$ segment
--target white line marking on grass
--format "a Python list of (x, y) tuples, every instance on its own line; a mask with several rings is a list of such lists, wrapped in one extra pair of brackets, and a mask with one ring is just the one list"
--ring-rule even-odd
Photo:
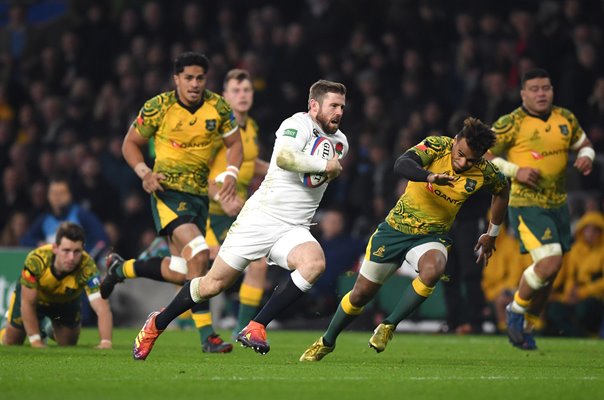
[[(375, 382), (375, 377), (347, 376), (337, 376), (309, 378), (297, 377), (278, 377), (274, 376), (270, 377), (264, 376), (215, 376), (211, 377), (201, 377), (200, 380), (217, 381), (339, 381), (370, 381)], [(403, 381), (407, 380), (412, 381), (446, 381), (495, 380), (504, 381), (508, 380), (513, 381), (534, 381), (551, 381), (552, 377), (548, 376), (538, 377), (481, 376), (471, 377), (466, 376), (440, 377), (436, 376), (430, 377), (411, 377), (397, 377), (396, 380)], [(590, 376), (584, 376), (582, 377), (556, 377), (556, 381), (593, 381), (602, 380), (602, 377)]]

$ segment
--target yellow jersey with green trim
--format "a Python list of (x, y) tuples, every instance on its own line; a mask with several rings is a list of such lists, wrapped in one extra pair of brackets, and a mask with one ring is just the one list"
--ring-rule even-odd
[(453, 139), (448, 137), (440, 136), (429, 136), (420, 143), (407, 151), (418, 155), (424, 168), (431, 173), (440, 174), (445, 174), (455, 177), (454, 187), (435, 185), (431, 183), (409, 181), (405, 191), (387, 217), (386, 221), (392, 228), (407, 234), (445, 234), (449, 231), (460, 208), (467, 199), (483, 187), (495, 194), (501, 193), (507, 185), (506, 179), (500, 171), (490, 162), (483, 158), (478, 161), (469, 169), (459, 174), (453, 170), (451, 154)]
[(214, 151), (214, 143), (232, 133), (238, 128), (232, 109), (222, 96), (205, 89), (202, 103), (194, 107), (187, 107), (180, 102), (175, 91), (162, 93), (146, 102), (133, 123), (134, 127), (140, 135), (147, 139), (153, 139), (155, 148), (155, 157), (154, 172), (161, 173), (167, 178), (161, 182), (163, 188), (199, 195), (207, 195), (209, 167)]
[(21, 284), (26, 287), (37, 290), (37, 302), (43, 304), (49, 304), (66, 303), (76, 300), (81, 294), (84, 289), (89, 296), (100, 291), (100, 276), (96, 265), (92, 258), (85, 252), (83, 252), (81, 261), (74, 271), (66, 275), (59, 278), (55, 275), (53, 266), (55, 259), (52, 244), (48, 244), (40, 247), (30, 252), (26, 257), (20, 280)]
[[(255, 161), (259, 154), (259, 147), (258, 134), (259, 128), (257, 124), (253, 119), (248, 117), (245, 126), (239, 126), (241, 138), (243, 146), (243, 161), (240, 167), (237, 184), (237, 191), (240, 198), (245, 201), (248, 197), (249, 186), (253, 178), (255, 169)], [(227, 164), (226, 152), (227, 150), (222, 141), (216, 141), (217, 151), (210, 168), (209, 179), (215, 179), (215, 177), (226, 170)], [(225, 215), (224, 211), (219, 203), (210, 198), (209, 213), (215, 215)]]
[(585, 133), (572, 112), (563, 108), (554, 106), (548, 118), (541, 118), (530, 114), (520, 106), (511, 113), (503, 116), (495, 122), (493, 129), (497, 135), (497, 142), (490, 150), (494, 155), (506, 158), (510, 162), (522, 167), (531, 167), (540, 170), (540, 177), (536, 190), (520, 183), (516, 179), (512, 179), (509, 205), (516, 207), (535, 206), (545, 208), (556, 208), (565, 204), (567, 197), (565, 188), (566, 182), (566, 172), (569, 150)]

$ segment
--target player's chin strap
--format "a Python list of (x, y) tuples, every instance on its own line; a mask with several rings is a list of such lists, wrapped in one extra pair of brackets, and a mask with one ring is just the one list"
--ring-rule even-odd
[(183, 249), (181, 253), (182, 258), (187, 262), (191, 260), (194, 256), (201, 252), (209, 249), (204, 237), (200, 235), (191, 240)]

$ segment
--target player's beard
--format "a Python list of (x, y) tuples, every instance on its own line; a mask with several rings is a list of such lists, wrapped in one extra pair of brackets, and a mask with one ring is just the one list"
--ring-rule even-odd
[(333, 134), (337, 131), (339, 127), (339, 123), (335, 124), (330, 123), (330, 119), (328, 119), (320, 110), (317, 114), (316, 119), (322, 130), (324, 132), (327, 134)]

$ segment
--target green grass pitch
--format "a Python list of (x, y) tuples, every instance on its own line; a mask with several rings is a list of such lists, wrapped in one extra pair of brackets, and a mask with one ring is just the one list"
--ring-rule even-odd
[(60, 348), (53, 346), (44, 350), (35, 350), (28, 347), (0, 347), (0, 399), (141, 399), (210, 399), (215, 400), (240, 399), (327, 399), (338, 400), (361, 399), (532, 399), (601, 399), (604, 394), (604, 341), (544, 338), (538, 338), (539, 351), (525, 352), (512, 348), (502, 336), (459, 336), (397, 333), (385, 352), (377, 354), (366, 345), (371, 333), (345, 332), (340, 336), (336, 351), (318, 363), (300, 363), (297, 358), (319, 336), (320, 332), (268, 331), (272, 351), (263, 357), (237, 345), (231, 354), (205, 354), (201, 352), (196, 331), (168, 331), (160, 337), (153, 352), (145, 362), (133, 361), (130, 348), (137, 331), (122, 329), (114, 331), (114, 350), (96, 350), (97, 334), (95, 330), (85, 329), (76, 348)]

